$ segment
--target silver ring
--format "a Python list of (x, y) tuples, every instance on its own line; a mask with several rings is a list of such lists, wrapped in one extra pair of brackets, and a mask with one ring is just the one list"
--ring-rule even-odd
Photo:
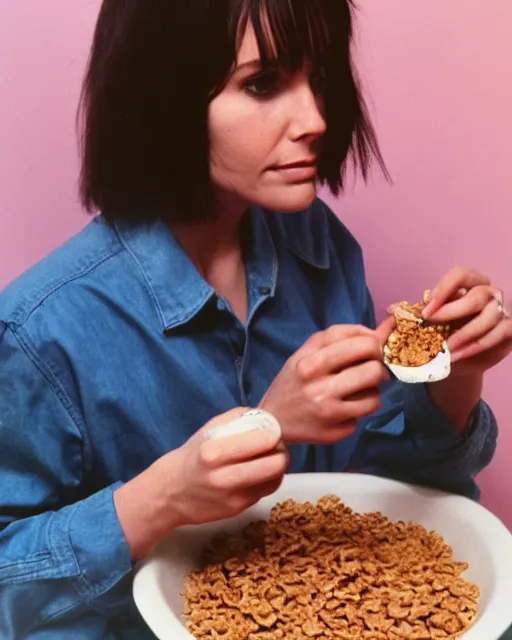
[(510, 313), (505, 307), (502, 301), (502, 300), (497, 297), (495, 299), (497, 303), (498, 307), (498, 311), (500, 315), (502, 320), (511, 318), (511, 314)]

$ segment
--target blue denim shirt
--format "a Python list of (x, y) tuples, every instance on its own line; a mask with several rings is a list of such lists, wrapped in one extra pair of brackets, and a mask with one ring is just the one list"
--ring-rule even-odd
[[(151, 637), (134, 608), (130, 587), (132, 563), (113, 503), (113, 491), (169, 451), (180, 446), (211, 417), (239, 405), (256, 405), (286, 360), (313, 333), (336, 323), (375, 324), (372, 302), (367, 289), (360, 247), (348, 231), (319, 199), (307, 211), (287, 215), (252, 209), (243, 222), (249, 313), (244, 327), (227, 304), (200, 276), (167, 227), (161, 223), (123, 223), (110, 227), (101, 216), (0, 293), (0, 636), (3, 640), (142, 639)], [(354, 436), (334, 446), (292, 446), (290, 472), (354, 470), (396, 478), (479, 497), (473, 477), (489, 462), (494, 452), (497, 428), (492, 413), (483, 400), (474, 411), (467, 433), (461, 437), (430, 403), (424, 386), (383, 385), (381, 411), (361, 421)]]

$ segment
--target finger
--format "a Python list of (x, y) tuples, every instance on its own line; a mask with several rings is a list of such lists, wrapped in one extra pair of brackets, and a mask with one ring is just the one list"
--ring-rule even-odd
[(283, 452), (277, 452), (260, 458), (215, 469), (211, 473), (210, 480), (213, 487), (223, 491), (237, 491), (245, 488), (263, 484), (281, 478), (288, 468), (289, 462), (289, 457), (287, 453)]
[(304, 355), (310, 352), (340, 341), (359, 336), (371, 336), (374, 332), (370, 329), (362, 325), (350, 325), (333, 325), (326, 329), (315, 333), (305, 342), (299, 350)]
[(344, 410), (352, 418), (359, 419), (373, 414), (379, 409), (381, 404), (380, 397), (380, 393), (376, 390), (365, 390), (343, 399)]
[(482, 312), (476, 317), (465, 325), (451, 336), (448, 340), (448, 347), (451, 352), (455, 352), (463, 346), (480, 339), (492, 330), (501, 322), (502, 318), (499, 307), (494, 299), (490, 302), (488, 302)]
[(345, 370), (332, 378), (331, 386), (332, 384), (331, 395), (334, 397), (346, 399), (361, 392), (373, 389), (376, 390), (381, 383), (390, 378), (389, 372), (383, 364), (379, 361), (373, 360)]
[(311, 442), (311, 444), (334, 444), (343, 440), (345, 440), (354, 434), (357, 429), (357, 420), (348, 420), (325, 429), (319, 430), (317, 435)]
[(380, 344), (383, 347), (386, 343), (390, 335), (396, 328), (396, 321), (394, 316), (389, 316), (383, 321), (379, 325), (376, 330), (376, 334)]
[(275, 452), (283, 452), (288, 453), (288, 451), (286, 445), (284, 441), (280, 441), (275, 450), (277, 451)]
[(357, 423), (355, 419), (353, 420), (347, 420), (336, 422), (326, 427), (317, 429), (309, 435), (307, 441), (311, 444), (320, 444), (327, 445), (339, 442), (353, 435), (357, 428)]
[(435, 323), (446, 323), (469, 318), (474, 316), (480, 314), (490, 301), (494, 299), (497, 294), (497, 290), (492, 287), (486, 286), (477, 286), (469, 290), (467, 294), (451, 302), (444, 304), (436, 313), (429, 316), (429, 321)]
[(498, 346), (493, 349), (484, 351), (473, 356), (469, 354), (467, 357), (457, 352), (457, 357), (455, 362), (453, 363), (454, 371), (457, 371), (457, 375), (473, 374), (477, 371), (481, 373), (502, 362), (512, 352), (512, 339), (505, 342), (501, 342)]
[(224, 438), (208, 440), (203, 441), (200, 446), (199, 455), (202, 463), (209, 468), (216, 468), (231, 464), (238, 463), (250, 460), (266, 454), (274, 450), (279, 445), (281, 438), (281, 433), (276, 429), (261, 429), (241, 434), (229, 436)]
[(343, 425), (348, 422), (350, 428), (360, 418), (370, 415), (379, 409), (380, 405), (380, 394), (378, 389), (360, 391), (347, 397), (336, 400), (332, 399), (327, 400), (322, 408), (322, 422), (328, 426), (328, 430), (334, 429), (338, 425)]
[(487, 277), (471, 269), (460, 267), (455, 267), (448, 272), (431, 292), (429, 297), (429, 301), (423, 312), (423, 317), (427, 318), (435, 313), (449, 300), (456, 295), (460, 289), (465, 289), (469, 290), (476, 286), (483, 285), (489, 285), (490, 281)]
[(506, 319), (497, 324), (492, 330), (480, 338), (475, 340), (471, 343), (451, 353), (451, 358), (452, 362), (456, 362), (460, 360), (465, 360), (494, 349), (497, 349), (512, 340), (512, 319)]
[(382, 348), (379, 343), (374, 332), (369, 335), (359, 336), (342, 340), (319, 349), (297, 361), (297, 371), (300, 379), (306, 382), (341, 370), (355, 363), (368, 360), (380, 360), (382, 356)]
[(232, 492), (231, 495), (227, 496), (225, 501), (227, 506), (232, 508), (230, 510), (236, 514), (244, 511), (258, 502), (265, 496), (271, 495), (277, 491), (281, 485), (284, 478), (284, 475), (276, 479), (257, 486), (247, 488), (241, 491), (239, 490)]
[(259, 501), (263, 497), (271, 495), (277, 491), (283, 482), (284, 476), (281, 476), (278, 478), (270, 481), (257, 486), (249, 488), (246, 493), (248, 500), (249, 504), (253, 504)]

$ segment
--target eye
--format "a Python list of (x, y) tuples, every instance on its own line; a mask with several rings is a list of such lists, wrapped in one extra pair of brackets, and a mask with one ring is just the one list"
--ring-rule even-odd
[(265, 71), (251, 78), (244, 83), (244, 90), (249, 94), (256, 97), (261, 97), (261, 98), (273, 96), (279, 91), (281, 84), (281, 79), (279, 73), (276, 71)]

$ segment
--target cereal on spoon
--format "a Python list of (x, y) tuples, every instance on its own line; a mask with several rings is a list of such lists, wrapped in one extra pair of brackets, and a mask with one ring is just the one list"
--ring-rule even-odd
[(388, 308), (388, 312), (395, 317), (396, 328), (390, 335), (384, 348), (384, 363), (399, 380), (408, 383), (419, 383), (439, 381), (447, 377), (451, 371), (449, 350), (446, 341), (452, 332), (452, 327), (448, 324), (435, 324), (423, 319), (422, 312), (427, 302), (429, 291), (425, 291), (422, 303), (411, 304), (405, 301), (393, 304)]

